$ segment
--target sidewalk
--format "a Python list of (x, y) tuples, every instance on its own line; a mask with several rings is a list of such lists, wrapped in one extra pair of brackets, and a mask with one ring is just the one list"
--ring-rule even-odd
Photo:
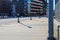
[[(24, 18), (24, 20), (20, 20), (20, 23), (17, 23), (16, 19), (17, 20), (16, 18), (14, 22), (12, 19), (12, 22), (11, 20), (9, 24), (8, 21), (5, 21), (5, 23), (7, 24), (1, 23), (4, 24), (0, 26), (0, 40), (47, 40), (48, 34), (48, 19), (44, 17), (42, 18), (38, 19), (40, 18), (33, 18), (33, 20), (28, 20), (30, 19), (25, 20)], [(7, 22), (8, 23), (6, 23), (6, 22)], [(30, 27), (32, 28), (29, 28)]]
[[(54, 19), (54, 35), (56, 39), (58, 40), (58, 26), (60, 26), (60, 22), (57, 21), (56, 19)], [(59, 29), (59, 32), (60, 32), (60, 29)], [(59, 35), (59, 38), (60, 38), (60, 35)], [(60, 34), (60, 33), (59, 34)]]

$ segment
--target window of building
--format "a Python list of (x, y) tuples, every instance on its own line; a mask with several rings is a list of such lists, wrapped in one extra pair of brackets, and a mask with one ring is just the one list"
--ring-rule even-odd
[(24, 0), (25, 3), (27, 0)]
[(43, 9), (40, 9), (40, 11), (43, 11)]
[(20, 0), (16, 0), (18, 1)]
[(25, 9), (24, 12), (26, 11)]
[(13, 1), (11, 0), (10, 0), (11, 2)]
[(27, 3), (24, 3), (25, 6)]
[(27, 6), (24, 6), (25, 9)]

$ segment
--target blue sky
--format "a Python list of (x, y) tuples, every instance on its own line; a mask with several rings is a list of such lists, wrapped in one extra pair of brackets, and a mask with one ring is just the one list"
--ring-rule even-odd
[(53, 3), (54, 7), (53, 7), (55, 11), (55, 0), (53, 0)]
[[(55, 0), (53, 0), (53, 8), (55, 11)], [(49, 0), (46, 1), (49, 2)]]

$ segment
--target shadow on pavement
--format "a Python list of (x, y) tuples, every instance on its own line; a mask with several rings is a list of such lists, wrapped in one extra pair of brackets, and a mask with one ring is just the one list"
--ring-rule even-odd
[(30, 26), (26, 25), (22, 23), (19, 24), (21, 24), (28, 27), (29, 28), (33, 28)]

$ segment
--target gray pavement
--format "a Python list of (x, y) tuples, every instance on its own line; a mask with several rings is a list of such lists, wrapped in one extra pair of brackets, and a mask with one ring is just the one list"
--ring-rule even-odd
[[(60, 22), (55, 19), (54, 20), (54, 35), (57, 40), (58, 40), (58, 27), (59, 25), (60, 27), (60, 24)], [(60, 30), (59, 31), (59, 40), (60, 40)], [(59, 27), (59, 30), (60, 28)]]
[[(17, 23), (17, 18), (7, 19), (2, 20), (4, 19), (1, 20), (0, 18), (0, 40), (47, 40), (48, 34), (48, 19), (45, 17), (41, 17), (43, 18), (33, 18), (33, 20), (29, 20), (29, 18), (20, 18), (20, 23)], [(29, 28), (30, 27), (32, 28)]]

